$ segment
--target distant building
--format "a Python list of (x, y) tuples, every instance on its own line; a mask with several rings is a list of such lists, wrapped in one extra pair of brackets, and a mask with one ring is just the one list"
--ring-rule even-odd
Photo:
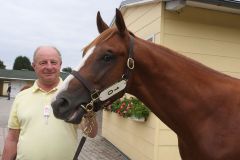
[[(15, 97), (17, 93), (21, 90), (21, 88), (27, 85), (32, 85), (37, 78), (35, 73), (34, 71), (22, 70), (10, 70), (0, 69), (0, 96), (7, 96), (7, 88), (9, 83), (11, 83), (12, 88), (11, 89), (11, 97)], [(68, 73), (64, 73), (66, 72), (62, 73), (61, 74), (61, 78), (64, 79), (68, 76)]]

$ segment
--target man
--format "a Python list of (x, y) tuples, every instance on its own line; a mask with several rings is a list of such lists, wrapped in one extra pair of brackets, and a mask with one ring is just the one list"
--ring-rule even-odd
[[(63, 121), (55, 118), (50, 107), (51, 99), (55, 92), (57, 91), (62, 80), (59, 78), (62, 61), (60, 52), (56, 48), (49, 46), (40, 46), (34, 53), (32, 65), (38, 78), (32, 87), (20, 92), (17, 96), (13, 104), (8, 123), (9, 130), (6, 139), (3, 154), (3, 160), (12, 160), (16, 156), (16, 160), (72, 160), (77, 147), (77, 130), (78, 126)], [(82, 123), (82, 127), (86, 130), (86, 128), (91, 128), (90, 133), (88, 131), (88, 137), (95, 137), (97, 133), (97, 125), (95, 117), (87, 119), (85, 123)]]
[(11, 85), (10, 82), (7, 89), (8, 99), (9, 101), (10, 99), (11, 89)]

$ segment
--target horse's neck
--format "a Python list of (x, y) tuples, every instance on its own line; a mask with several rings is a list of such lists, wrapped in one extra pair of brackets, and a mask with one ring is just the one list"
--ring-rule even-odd
[[(219, 92), (217, 85), (229, 78), (229, 77), (212, 70), (200, 64), (170, 50), (164, 47), (138, 40), (134, 51), (136, 62), (136, 67), (134, 71), (131, 92), (133, 94), (141, 100), (166, 124), (176, 132), (180, 132), (180, 134), (192, 130), (192, 126), (197, 123), (206, 116), (213, 111), (215, 106), (209, 106), (205, 104), (208, 98), (212, 96), (211, 94)], [(186, 126), (186, 121), (192, 122), (190, 126)]]

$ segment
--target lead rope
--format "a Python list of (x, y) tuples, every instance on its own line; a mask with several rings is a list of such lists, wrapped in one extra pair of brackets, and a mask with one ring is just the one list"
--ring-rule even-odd
[(81, 139), (81, 140), (75, 153), (73, 160), (78, 160), (78, 157), (86, 140), (86, 138), (84, 135)]
[[(88, 112), (83, 118), (85, 119), (85, 122), (84, 122), (86, 126), (85, 127), (83, 130), (83, 133), (88, 136), (89, 136), (89, 135), (92, 131), (94, 127), (94, 123), (97, 123), (92, 121), (95, 121), (95, 116), (96, 116), (95, 112), (91, 111), (92, 112)], [(86, 140), (86, 138), (87, 137), (83, 136), (82, 137), (79, 144), (74, 156), (73, 160), (78, 160), (78, 157)]]

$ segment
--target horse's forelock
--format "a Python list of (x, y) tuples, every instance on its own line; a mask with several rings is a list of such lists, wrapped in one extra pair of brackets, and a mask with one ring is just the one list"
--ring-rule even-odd
[(96, 46), (96, 45), (105, 41), (109, 39), (115, 34), (117, 33), (115, 29), (111, 28), (112, 29), (108, 29), (103, 32), (94, 40), (88, 45), (85, 47), (84, 47), (83, 52), (84, 56), (88, 51), (88, 50), (94, 46)]

